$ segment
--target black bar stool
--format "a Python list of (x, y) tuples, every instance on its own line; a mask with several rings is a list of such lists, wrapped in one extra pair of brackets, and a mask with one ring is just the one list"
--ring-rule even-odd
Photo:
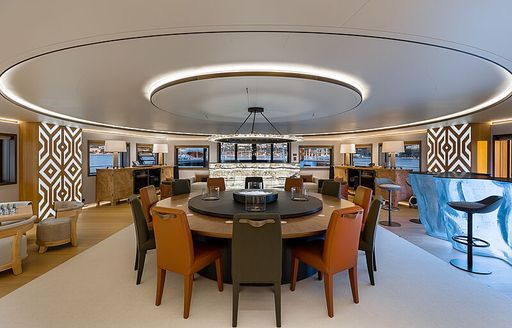
[(392, 211), (399, 211), (399, 207), (393, 207), (393, 202), (392, 193), (401, 189), (401, 186), (394, 183), (395, 182), (388, 178), (375, 178), (375, 182), (379, 188), (388, 191), (388, 203), (381, 208), (388, 211), (388, 221), (379, 221), (379, 224), (392, 227), (399, 227), (402, 225), (396, 222), (392, 222)]
[[(422, 224), (421, 220), (418, 218), (413, 218), (409, 220), (409, 221), (416, 224)], [(411, 184), (410, 183), (409, 176), (408, 174), (406, 181), (407, 185), (412, 188)], [(411, 206), (411, 198), (414, 197), (415, 199), (414, 193), (409, 200), (410, 208)], [(417, 203), (416, 206), (417, 208)]]
[(491, 272), (478, 266), (473, 263), (473, 247), (489, 247), (490, 245), (487, 241), (473, 237), (473, 214), (482, 214), (489, 213), (497, 209), (501, 205), (502, 197), (494, 195), (486, 198), (477, 202), (448, 202), (449, 206), (459, 211), (466, 212), (468, 217), (467, 222), (467, 236), (461, 235), (453, 236), (452, 239), (456, 242), (462, 244), (467, 245), (467, 260), (459, 259), (451, 259), (450, 264), (462, 270), (477, 274), (491, 274)]

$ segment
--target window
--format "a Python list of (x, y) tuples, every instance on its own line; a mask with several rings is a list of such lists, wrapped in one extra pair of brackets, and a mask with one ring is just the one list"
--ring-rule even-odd
[(332, 165), (332, 158), (333, 146), (299, 146), (299, 163), (301, 168), (306, 167), (328, 167)]
[(267, 144), (241, 144), (219, 143), (218, 149), (219, 151), (219, 162), (223, 163), (236, 162), (261, 162), (274, 163), (289, 162), (289, 143)]
[[(421, 141), (404, 141), (404, 152), (396, 154), (396, 164), (397, 168), (415, 171), (421, 171)], [(382, 153), (382, 144), (379, 144), (379, 164), (386, 167), (390, 167), (389, 166), (390, 157), (388, 153)]]
[(209, 160), (209, 146), (175, 146), (176, 161), (178, 168), (207, 168)]
[[(113, 167), (113, 157), (115, 155), (111, 152), (105, 152), (105, 141), (94, 141), (88, 140), (88, 176), (96, 176), (96, 169), (101, 169), (106, 168)], [(130, 159), (129, 161), (130, 148), (130, 144), (126, 143), (127, 151), (118, 153), (118, 162), (120, 166), (125, 167), (129, 167)]]
[(6, 134), (0, 133), (0, 174), (1, 172), (0, 181), (0, 185), (12, 184), (16, 184), (17, 168), (16, 157), (17, 159), (17, 148), (16, 141), (17, 143), (17, 138), (15, 134)]
[(136, 146), (136, 158), (138, 162), (142, 165), (155, 165), (157, 161), (156, 155), (152, 153), (153, 149), (153, 144), (143, 144), (137, 143)]
[(369, 166), (370, 163), (372, 163), (372, 144), (366, 144), (364, 145), (357, 145), (355, 146), (356, 152), (353, 156), (353, 162), (355, 166)]

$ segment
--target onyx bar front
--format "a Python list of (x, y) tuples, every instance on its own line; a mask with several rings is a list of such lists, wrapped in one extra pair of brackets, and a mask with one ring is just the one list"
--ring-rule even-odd
[(466, 252), (466, 247), (452, 240), (453, 236), (467, 234), (466, 227), (467, 217), (465, 213), (455, 210), (448, 206), (448, 202), (455, 201), (478, 201), (492, 195), (503, 196), (501, 207), (491, 213), (475, 215), (473, 231), (474, 236), (485, 240), (491, 244), (489, 248), (474, 248), (474, 255), (495, 257), (503, 260), (512, 265), (512, 212), (511, 208), (512, 192), (512, 179), (493, 178), (487, 175), (464, 173), (445, 173), (439, 174), (417, 173), (410, 173), (409, 178), (413, 191), (417, 198), (420, 219), (427, 233), (434, 237), (445, 239), (451, 242), (455, 249)]

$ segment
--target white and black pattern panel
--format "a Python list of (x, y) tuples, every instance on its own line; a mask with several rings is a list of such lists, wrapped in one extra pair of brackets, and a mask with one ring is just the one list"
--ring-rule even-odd
[(471, 127), (468, 123), (446, 127), (432, 128), (427, 131), (427, 170), (434, 173), (443, 172), (471, 172)]
[(40, 219), (44, 219), (55, 214), (53, 208), (54, 201), (74, 200), (81, 201), (82, 197), (82, 171), (81, 167), (82, 163), (82, 154), (81, 150), (82, 140), (82, 133), (80, 128), (72, 128), (53, 124), (39, 123), (39, 137), (38, 164), (39, 168), (38, 189), (39, 196), (38, 205), (38, 215)]

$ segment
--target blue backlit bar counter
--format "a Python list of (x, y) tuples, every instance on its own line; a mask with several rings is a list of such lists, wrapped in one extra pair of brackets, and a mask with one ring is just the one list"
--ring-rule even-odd
[(467, 217), (465, 213), (453, 209), (446, 204), (451, 201), (477, 201), (492, 195), (504, 196), (502, 204), (496, 211), (487, 214), (475, 214), (473, 230), (475, 237), (483, 239), (490, 243), (490, 248), (472, 248), (475, 255), (487, 256), (501, 259), (512, 265), (512, 179), (493, 178), (487, 175), (467, 173), (444, 173), (440, 174), (418, 173), (410, 173), (409, 178), (413, 191), (417, 198), (420, 219), (428, 235), (450, 241), (455, 249), (465, 252), (467, 247), (451, 240), (453, 235), (466, 235)]

